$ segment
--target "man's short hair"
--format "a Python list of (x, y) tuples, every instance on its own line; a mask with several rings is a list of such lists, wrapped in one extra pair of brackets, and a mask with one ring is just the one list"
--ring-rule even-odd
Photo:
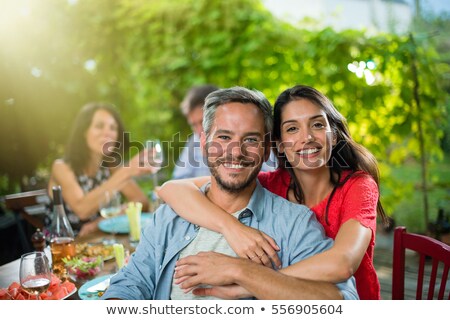
[(188, 92), (181, 104), (181, 109), (182, 113), (186, 116), (197, 107), (203, 107), (206, 98), (210, 93), (220, 89), (216, 86), (211, 84), (206, 84), (208, 85), (193, 86)]
[(265, 134), (269, 134), (272, 130), (273, 124), (272, 106), (271, 105), (262, 92), (256, 90), (252, 90), (242, 87), (231, 87), (233, 88), (222, 89), (212, 92), (214, 93), (209, 94), (205, 101), (203, 108), (203, 128), (207, 137), (209, 137), (217, 109), (222, 105), (235, 102), (245, 104), (253, 104), (259, 108), (263, 112), (265, 127)]

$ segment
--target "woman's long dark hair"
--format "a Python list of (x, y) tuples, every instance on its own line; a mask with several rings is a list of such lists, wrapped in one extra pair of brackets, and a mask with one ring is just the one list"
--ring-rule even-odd
[[(128, 135), (124, 136), (124, 126), (119, 114), (115, 107), (109, 104), (93, 102), (87, 104), (81, 109), (76, 118), (70, 135), (67, 143), (64, 157), (64, 161), (69, 164), (74, 171), (76, 175), (81, 175), (88, 164), (90, 159), (90, 151), (87, 144), (86, 137), (86, 133), (92, 122), (95, 113), (99, 110), (105, 110), (113, 116), (118, 126), (118, 138), (113, 153), (107, 156), (104, 156), (104, 160), (107, 159), (109, 160), (102, 163), (107, 166), (118, 165), (123, 160), (124, 150), (128, 150), (129, 139)], [(112, 162), (110, 158), (115, 158)]]
[[(328, 224), (328, 208), (337, 188), (346, 183), (350, 177), (355, 176), (355, 172), (359, 171), (363, 171), (369, 174), (375, 181), (379, 188), (379, 174), (377, 162), (373, 154), (364, 147), (353, 140), (348, 129), (345, 118), (341, 115), (328, 98), (317, 90), (311, 87), (303, 85), (297, 85), (282, 92), (277, 99), (274, 106), (274, 125), (272, 134), (274, 141), (281, 141), (281, 117), (282, 111), (285, 105), (292, 101), (303, 99), (309, 100), (325, 112), (332, 131), (336, 139), (336, 144), (333, 146), (331, 156), (327, 164), (330, 171), (330, 181), (334, 187), (327, 204), (326, 209), (325, 219)], [(291, 177), (293, 191), (296, 199), (300, 203), (304, 203), (304, 195), (299, 183), (289, 162), (284, 153), (278, 153), (278, 157), (279, 167), (285, 168), (289, 173)], [(384, 224), (387, 224), (387, 218), (379, 198), (378, 198), (377, 208), (377, 212)], [(344, 180), (340, 182), (341, 174), (345, 170), (353, 171)]]

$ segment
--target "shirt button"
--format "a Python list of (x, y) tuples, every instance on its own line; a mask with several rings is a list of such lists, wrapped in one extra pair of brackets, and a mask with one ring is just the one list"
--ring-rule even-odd
[(162, 269), (162, 265), (159, 265), (159, 269)]
[(241, 213), (239, 217), (239, 219), (243, 218), (247, 218), (251, 216), (251, 214), (250, 210), (247, 209)]
[(187, 241), (190, 240), (190, 236), (185, 236), (185, 240)]

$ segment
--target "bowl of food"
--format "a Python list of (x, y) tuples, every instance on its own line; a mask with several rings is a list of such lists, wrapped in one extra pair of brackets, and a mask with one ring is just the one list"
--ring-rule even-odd
[(103, 262), (102, 257), (98, 256), (99, 257), (75, 257), (71, 259), (63, 259), (67, 269), (69, 275), (73, 281), (79, 282), (85, 282), (94, 278), (101, 270), (103, 266)]

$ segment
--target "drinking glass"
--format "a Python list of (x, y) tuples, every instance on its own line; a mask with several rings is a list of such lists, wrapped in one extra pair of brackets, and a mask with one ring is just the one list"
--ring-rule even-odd
[[(106, 219), (110, 219), (117, 216), (121, 213), (121, 201), (120, 194), (115, 191), (111, 192), (105, 192), (104, 197), (99, 204), (100, 215)], [(109, 222), (111, 223), (110, 228), (112, 236), (112, 239), (105, 240), (102, 242), (106, 245), (111, 245), (117, 242), (115, 238), (116, 233), (114, 221), (113, 223), (111, 220)]]
[(159, 185), (157, 173), (160, 170), (164, 160), (162, 145), (160, 140), (158, 139), (154, 139), (156, 140), (147, 140), (145, 144), (148, 154), (148, 158), (149, 164), (155, 168), (156, 169), (155, 173), (152, 174), (153, 182), (153, 186), (154, 188)]
[(28, 293), (36, 296), (36, 300), (40, 299), (39, 295), (47, 290), (50, 284), (51, 280), (51, 271), (48, 259), (44, 252), (33, 252), (21, 255), (19, 275), (21, 287)]

